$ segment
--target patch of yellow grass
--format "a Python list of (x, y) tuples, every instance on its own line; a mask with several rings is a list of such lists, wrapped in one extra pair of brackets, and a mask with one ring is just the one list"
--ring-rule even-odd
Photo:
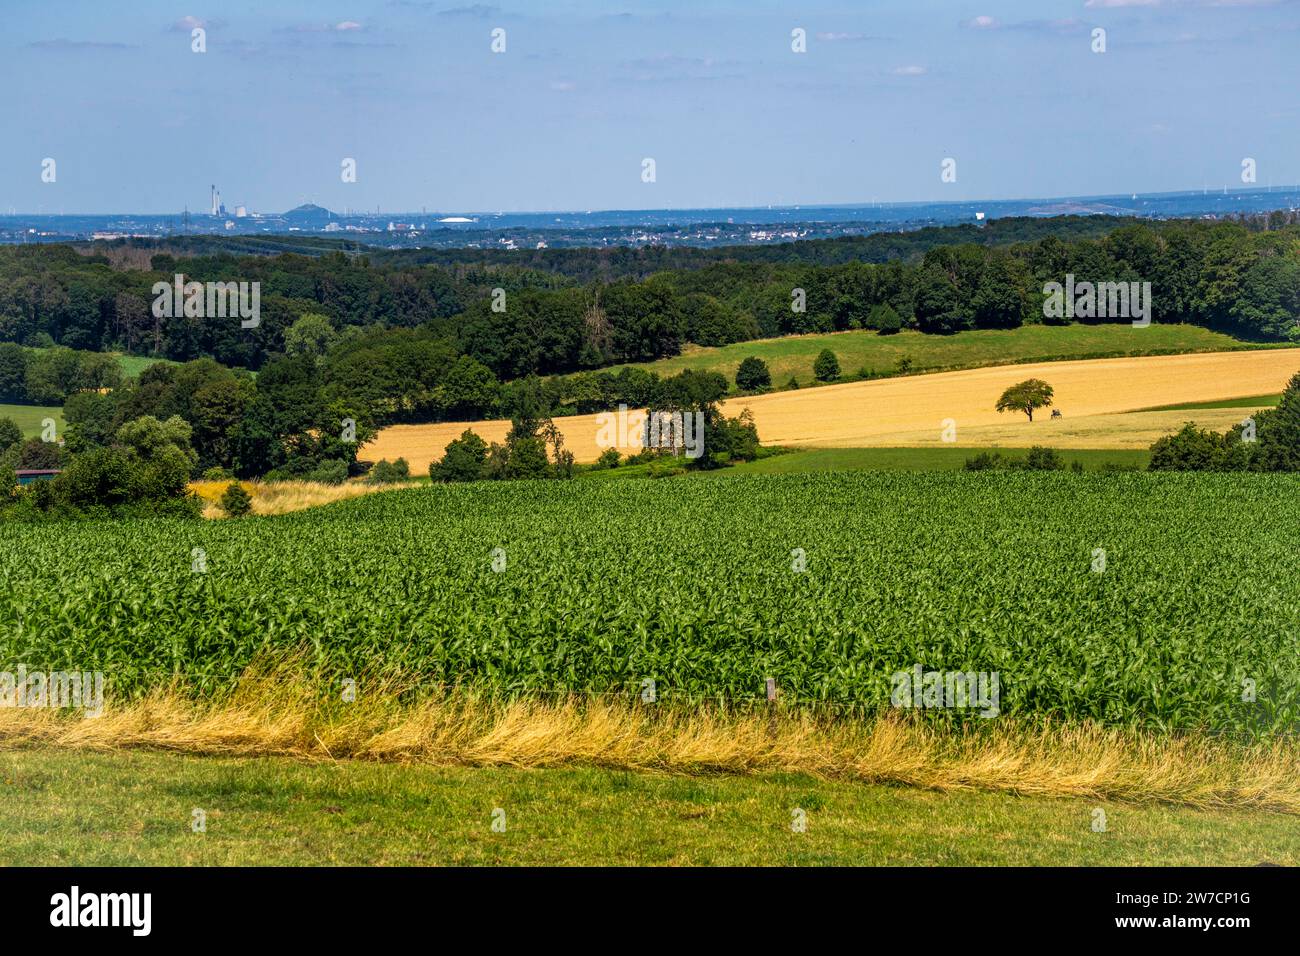
[(1199, 736), (1173, 736), (1101, 727), (1001, 720), (966, 731), (950, 731), (901, 718), (826, 721), (798, 711), (782, 711), (776, 716), (694, 707), (631, 704), (591, 698), (499, 700), (461, 690), (411, 702), (394, 682), (360, 682), (356, 703), (323, 699), (307, 684), (280, 668), (245, 677), (233, 692), (218, 700), (197, 701), (176, 689), (159, 691), (137, 702), (107, 706), (99, 718), (68, 717), (44, 710), (0, 709), (0, 747), (53, 746), (88, 749), (149, 748), (201, 754), (411, 762), (424, 764), (538, 768), (576, 765), (682, 774), (804, 773), (819, 778), (895, 784), (943, 790), (979, 789), (1032, 795), (1172, 803), (1205, 808), (1243, 808), (1300, 814), (1300, 744), (1291, 739), (1249, 744)]
[[(763, 444), (796, 447), (886, 447), (938, 443), (946, 419), (954, 421), (961, 446), (1052, 444), (1064, 448), (1110, 448), (1143, 447), (1192, 418), (1204, 424), (1241, 421), (1251, 409), (1198, 409), (1193, 412), (1153, 412), (1141, 422), (1119, 414), (1147, 408), (1279, 393), (1300, 367), (1300, 349), (1275, 349), (1021, 364), (831, 385), (728, 400), (722, 407), (730, 417), (750, 408)], [(393, 426), (382, 430), (365, 452), (372, 459), (405, 457), (415, 473), (443, 455), (447, 443), (469, 428), (487, 441), (503, 441), (510, 422), (489, 421)], [(1054, 407), (1063, 410), (1063, 419), (1050, 420), (1050, 412), (1040, 412), (1035, 423), (1018, 413), (998, 413), (993, 406), (1006, 387), (1029, 378), (1042, 378), (1055, 388)], [(596, 442), (601, 426), (596, 415), (557, 418), (566, 446), (579, 462), (593, 462), (603, 450)], [(1059, 433), (1082, 429), (1075, 438)]]
[[(402, 484), (376, 484), (354, 481), (334, 485), (316, 482), (298, 481), (256, 482), (240, 481), (241, 486), (252, 496), (252, 513), (259, 515), (278, 515), (345, 500), (376, 492), (406, 487)], [(212, 519), (222, 518), (226, 516), (219, 504), (220, 498), (232, 481), (200, 481), (191, 483), (189, 488), (206, 501), (202, 516)]]

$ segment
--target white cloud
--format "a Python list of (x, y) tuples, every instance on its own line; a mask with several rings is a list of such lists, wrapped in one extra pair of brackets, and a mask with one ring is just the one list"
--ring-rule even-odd
[(985, 15), (981, 15), (962, 22), (962, 26), (969, 29), (993, 29), (998, 27), (999, 23), (995, 18)]
[(189, 33), (198, 28), (209, 30), (215, 29), (224, 25), (224, 21), (217, 18), (207, 18), (187, 15), (172, 23), (169, 29), (174, 32)]
[(288, 32), (304, 34), (316, 33), (349, 32), (363, 31), (365, 27), (359, 22), (351, 20), (346, 20), (335, 23), (315, 24), (301, 24), (288, 29)]
[(917, 76), (924, 75), (928, 72), (926, 67), (918, 65), (909, 65), (896, 68), (892, 71), (895, 76)]

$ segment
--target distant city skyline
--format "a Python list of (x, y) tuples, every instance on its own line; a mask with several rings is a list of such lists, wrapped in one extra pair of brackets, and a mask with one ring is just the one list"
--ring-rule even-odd
[[(123, 10), (88, 0), (21, 2), (6, 5), (3, 50), (10, 93), (0, 105), (0, 213), (205, 214), (214, 183), (227, 209), (279, 214), (308, 201), (336, 211), (529, 212), (959, 202), (1254, 188), (1300, 183), (1299, 4), (1296, 0), (886, 0), (808, 5), (757, 0), (648, 0), (613, 7), (605, 0), (487, 3), (398, 0), (286, 0), (272, 7), (248, 0), (189, 6), (142, 0)], [(942, 162), (955, 159), (955, 181), (942, 181)], [(1253, 160), (1255, 183), (1241, 181), (1244, 161)], [(644, 160), (654, 159), (654, 182), (644, 182)], [(355, 161), (355, 182), (344, 182), (347, 160)], [(1105, 53), (1093, 52), (1103, 28)]]

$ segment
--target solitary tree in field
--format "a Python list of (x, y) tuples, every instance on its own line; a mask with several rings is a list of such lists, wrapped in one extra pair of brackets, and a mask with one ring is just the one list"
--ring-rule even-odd
[(1006, 389), (996, 404), (996, 409), (999, 413), (1010, 410), (1024, 411), (1032, 422), (1034, 410), (1052, 405), (1053, 389), (1048, 383), (1039, 379), (1029, 379), (1016, 384)]
[(834, 381), (840, 377), (840, 368), (836, 354), (829, 349), (824, 349), (818, 355), (814, 364), (814, 375), (817, 381), (828, 382)]
[(742, 361), (737, 371), (735, 380), (738, 388), (744, 391), (757, 391), (770, 388), (771, 384), (770, 370), (764, 361), (756, 357), (748, 357)]

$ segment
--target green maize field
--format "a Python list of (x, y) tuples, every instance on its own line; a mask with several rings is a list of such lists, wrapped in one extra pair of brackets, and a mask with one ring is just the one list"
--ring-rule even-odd
[[(618, 691), (633, 697), (652, 678), (660, 699), (762, 697), (765, 677), (775, 677), (783, 700), (871, 711), (890, 707), (891, 673), (913, 669), (999, 673), (1002, 714), (1085, 719), (1163, 729), (1290, 730), (1297, 726), (1300, 667), (1300, 478), (1280, 475), (861, 472), (625, 482), (492, 483), (395, 491), (289, 516), (206, 522), (160, 520), (0, 526), (0, 669), (103, 670), (110, 699), (138, 694), (180, 675), (200, 694), (226, 688), (249, 663), (269, 652), (302, 652), (323, 682), (389, 670), (432, 684), (468, 684), (509, 694), (545, 691)], [(493, 570), (496, 548), (504, 552), (504, 570)]]

